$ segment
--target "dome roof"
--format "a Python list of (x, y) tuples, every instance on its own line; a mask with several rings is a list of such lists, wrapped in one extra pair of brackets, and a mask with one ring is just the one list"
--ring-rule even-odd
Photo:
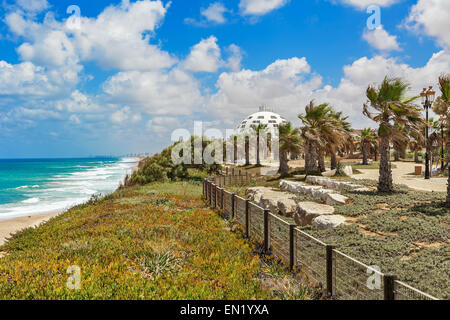
[(240, 123), (237, 129), (241, 133), (250, 131), (252, 126), (257, 126), (258, 124), (262, 124), (267, 125), (267, 129), (276, 128), (281, 124), (287, 123), (287, 120), (282, 117), (278, 114), (270, 111), (260, 111), (253, 114), (248, 117)]

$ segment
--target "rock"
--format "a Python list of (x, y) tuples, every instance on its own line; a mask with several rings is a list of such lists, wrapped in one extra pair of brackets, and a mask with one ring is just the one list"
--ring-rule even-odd
[(282, 201), (279, 200), (277, 204), (278, 212), (280, 215), (288, 217), (293, 217), (294, 214), (297, 208), (297, 203), (295, 200), (291, 199), (286, 199)]
[(371, 189), (366, 187), (363, 187), (355, 189), (352, 191), (359, 192), (369, 192), (373, 190)]
[(274, 190), (270, 188), (264, 187), (255, 187), (246, 189), (246, 193), (251, 201), (255, 203), (261, 207), (270, 211), (275, 214), (279, 214), (280, 212), (284, 215), (288, 216), (292, 216), (296, 210), (295, 195), (290, 193)]
[(312, 225), (322, 230), (327, 229), (332, 229), (337, 227), (345, 223), (346, 220), (344, 216), (338, 215), (322, 215), (317, 217), (312, 221)]
[(332, 171), (327, 171), (322, 173), (322, 176), (329, 177), (335, 176), (336, 174), (336, 170), (330, 170)]
[(345, 168), (344, 166), (343, 173), (348, 176), (352, 176), (353, 174), (353, 170), (351, 166), (346, 166)]
[(297, 205), (297, 209), (294, 215), (294, 218), (297, 224), (302, 226), (311, 224), (314, 218), (323, 215), (332, 215), (334, 212), (334, 208), (331, 206), (317, 203), (313, 202), (299, 202)]
[(331, 205), (330, 206), (338, 204), (344, 205), (349, 203), (350, 201), (351, 200), (347, 197), (340, 194), (334, 193), (328, 193), (325, 201), (327, 205)]

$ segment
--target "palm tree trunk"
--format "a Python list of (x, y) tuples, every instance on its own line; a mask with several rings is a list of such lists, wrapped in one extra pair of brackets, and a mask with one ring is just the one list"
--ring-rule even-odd
[(335, 170), (337, 167), (337, 157), (335, 152), (332, 152), (331, 155), (331, 170)]
[(390, 159), (390, 143), (388, 137), (381, 137), (380, 152), (381, 157), (380, 161), (379, 178), (378, 191), (383, 192), (393, 192), (393, 186), (391, 166)]
[(257, 166), (260, 166), (261, 165), (260, 160), (260, 134), (261, 133), (257, 132), (257, 144), (256, 148), (257, 154)]
[(289, 172), (288, 158), (287, 155), (286, 151), (282, 150), (280, 150), (280, 161), (279, 174), (283, 175), (287, 175)]
[(399, 152), (396, 150), (394, 150), (394, 161), (399, 161)]
[(448, 178), (447, 194), (446, 201), (447, 206), (450, 207), (450, 124), (449, 126), (450, 120), (450, 114), (447, 114), (447, 138), (447, 146), (446, 144), (447, 152), (448, 170), (449, 177)]
[(248, 137), (246, 137), (245, 140), (245, 164), (246, 166), (250, 165), (250, 142)]
[(414, 153), (414, 161), (415, 163), (419, 163), (419, 154), (418, 150), (415, 150)]
[(237, 156), (238, 152), (237, 139), (233, 139), (233, 161), (236, 165), (237, 161)]
[(317, 156), (315, 146), (313, 142), (311, 141), (307, 141), (306, 145), (305, 160), (305, 170), (308, 174), (308, 172), (318, 171), (317, 160)]
[(368, 165), (367, 150), (366, 145), (363, 145), (362, 148), (363, 160), (362, 164), (364, 165)]
[(318, 162), (319, 170), (320, 172), (324, 172), (326, 171), (325, 164), (325, 159), (324, 159), (325, 157), (323, 152), (320, 152), (318, 158)]

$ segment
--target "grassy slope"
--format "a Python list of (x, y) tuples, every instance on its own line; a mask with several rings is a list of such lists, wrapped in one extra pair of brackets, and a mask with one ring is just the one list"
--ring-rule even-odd
[[(222, 219), (214, 212), (206, 208), (200, 198), (201, 184), (179, 183), (157, 183), (141, 187), (135, 187), (121, 190), (101, 200), (76, 207), (35, 229), (27, 229), (17, 234), (0, 249), (8, 254), (0, 260), (0, 299), (264, 299), (278, 297), (262, 283), (261, 278), (269, 278), (272, 284), (277, 278), (271, 276), (271, 270), (280, 271), (272, 266), (266, 269), (259, 258), (252, 254), (252, 247), (237, 233), (231, 233)], [(73, 291), (66, 288), (67, 268), (72, 265), (78, 265), (81, 269), (81, 290)]]

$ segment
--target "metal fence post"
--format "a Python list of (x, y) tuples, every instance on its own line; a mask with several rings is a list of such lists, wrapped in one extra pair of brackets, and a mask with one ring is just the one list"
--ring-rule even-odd
[(397, 277), (396, 275), (392, 274), (384, 274), (383, 278), (384, 280), (384, 300), (395, 300), (395, 281)]
[(267, 253), (269, 252), (269, 216), (270, 210), (264, 210), (264, 252)]
[(213, 208), (215, 209), (217, 206), (217, 185), (215, 184), (213, 184), (213, 188), (214, 202)]
[(203, 182), (203, 195), (205, 200), (207, 200), (207, 188), (206, 190), (207, 186), (207, 179), (205, 178)]
[(235, 174), (235, 168), (232, 168), (232, 176), (236, 175)]
[(221, 188), (221, 210), (224, 210), (224, 188)]
[(248, 200), (245, 200), (245, 230), (246, 238), (250, 238), (249, 229), (250, 220), (249, 219), (249, 208), (250, 200), (246, 199)]
[(289, 267), (290, 271), (292, 271), (294, 267), (295, 263), (295, 230), (296, 224), (290, 224), (289, 227)]
[(209, 204), (211, 208), (212, 206), (212, 183), (213, 182), (209, 181)]
[(231, 218), (234, 219), (235, 215), (235, 198), (236, 194), (233, 193), (232, 195), (231, 204), (232, 208), (231, 213)]
[(333, 277), (334, 270), (333, 257), (333, 250), (337, 247), (334, 245), (326, 245), (326, 282), (327, 296), (331, 298), (334, 294)]

